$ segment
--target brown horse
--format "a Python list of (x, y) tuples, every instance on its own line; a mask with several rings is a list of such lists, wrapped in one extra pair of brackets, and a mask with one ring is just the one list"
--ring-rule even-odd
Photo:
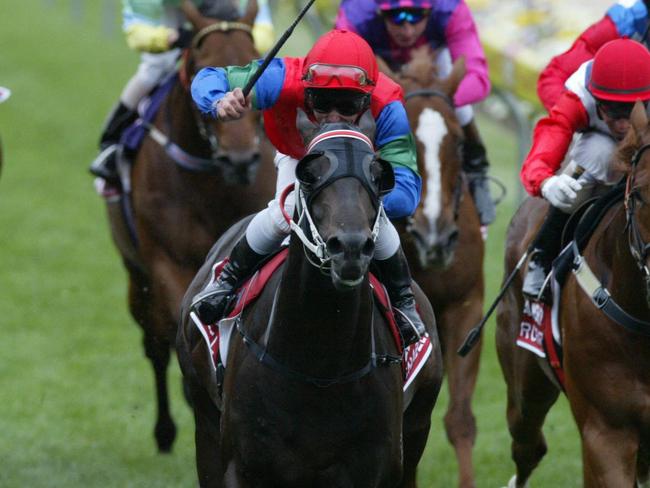
[[(647, 486), (650, 457), (650, 378), (647, 373), (650, 365), (650, 274), (648, 270), (650, 231), (650, 128), (644, 107), (638, 102), (632, 114), (632, 126), (614, 161), (623, 163), (628, 174), (624, 199), (617, 202), (605, 213), (583, 248), (581, 256), (568, 276), (560, 294), (558, 316), (563, 344), (564, 387), (582, 439), (584, 487), (620, 487)], [(518, 471), (509, 486), (523, 487), (548, 448), (541, 429), (546, 415), (561, 391), (546, 362), (514, 344), (522, 314), (521, 276), (512, 285), (499, 309), (497, 340), (499, 357), (508, 386), (508, 423), (512, 439), (512, 454)], [(540, 223), (546, 206), (538, 198), (524, 203), (512, 220), (506, 248), (506, 275), (512, 270)], [(620, 308), (618, 313), (612, 313), (616, 303)]]
[(450, 399), (444, 421), (448, 438), (455, 449), (459, 468), (459, 487), (474, 487), (472, 451), (476, 436), (476, 423), (470, 406), (478, 372), (480, 347), (463, 359), (456, 352), (468, 332), (481, 319), (484, 293), (483, 270), (484, 246), (477, 212), (462, 173), (460, 149), (463, 133), (454, 113), (452, 97), (464, 74), (464, 62), (457, 62), (448, 78), (440, 80), (432, 69), (434, 61), (429, 50), (420, 50), (403, 70), (399, 80), (404, 90), (409, 121), (417, 141), (418, 168), (423, 180), (421, 204), (401, 235), (405, 252), (408, 258), (414, 280), (418, 283), (432, 304), (438, 324), (449, 387)]
[(237, 318), (230, 338), (225, 373), (220, 393), (208, 354), (208, 348), (188, 311), (192, 298), (210, 278), (213, 264), (225, 256), (242, 228), (232, 229), (219, 241), (188, 290), (183, 303), (183, 319), (177, 342), (178, 355), (195, 412), (197, 465), (201, 487), (244, 486), (269, 487), (415, 487), (416, 467), (424, 449), (430, 426), (430, 417), (442, 380), (442, 365), (432, 309), (421, 291), (416, 288), (416, 297), (434, 349), (410, 387), (404, 392), (399, 350), (384, 315), (374, 303), (368, 272), (374, 249), (374, 235), (380, 214), (379, 195), (393, 177), (390, 166), (376, 158), (370, 144), (340, 135), (342, 131), (357, 134), (359, 129), (347, 124), (324, 124), (322, 133), (336, 136), (315, 145), (315, 149), (299, 163), (297, 170), (302, 208), (298, 222), (302, 232), (293, 231), (287, 257), (280, 271), (275, 273), (259, 297)]
[[(236, 122), (226, 124), (202, 119), (190, 96), (187, 80), (200, 68), (206, 66), (246, 65), (256, 57), (250, 29), (257, 10), (257, 2), (250, 1), (244, 17), (233, 23), (205, 18), (200, 19), (193, 45), (185, 59), (180, 79), (168, 95), (154, 121), (155, 129), (143, 143), (130, 173), (131, 191), (119, 201), (107, 200), (112, 234), (129, 274), (128, 302), (131, 314), (143, 329), (145, 354), (151, 360), (154, 370), (158, 408), (155, 429), (155, 437), (160, 451), (169, 451), (175, 438), (176, 428), (170, 414), (167, 387), (167, 369), (179, 319), (180, 302), (187, 287), (205, 259), (206, 254), (220, 235), (242, 217), (262, 208), (273, 197), (275, 176), (271, 145), (263, 138), (259, 117), (253, 114)], [(159, 142), (160, 134), (164, 135), (187, 155), (182, 166)], [(258, 165), (257, 176), (250, 182), (245, 181), (248, 168)], [(125, 205), (130, 206), (133, 223), (129, 226), (123, 211)], [(203, 163), (191, 167), (196, 160)]]

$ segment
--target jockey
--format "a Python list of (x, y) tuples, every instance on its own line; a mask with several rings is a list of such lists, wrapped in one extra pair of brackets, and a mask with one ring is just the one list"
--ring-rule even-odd
[(598, 49), (608, 41), (624, 37), (631, 38), (647, 44), (647, 33), (649, 16), (648, 11), (650, 0), (619, 0), (608, 9), (604, 17), (599, 21), (592, 25), (581, 34), (567, 51), (554, 57), (540, 74), (537, 86), (538, 96), (545, 108), (549, 111), (558, 100), (565, 88), (564, 83), (584, 62), (593, 58)]
[[(123, 28), (128, 46), (141, 53), (139, 65), (135, 74), (127, 83), (122, 92), (118, 103), (113, 109), (106, 122), (100, 140), (100, 153), (91, 164), (90, 169), (91, 173), (108, 181), (117, 182), (116, 154), (122, 132), (137, 119), (137, 104), (169, 74), (175, 69), (181, 49), (189, 45), (192, 38), (192, 31), (184, 27), (187, 19), (193, 23), (202, 16), (235, 19), (239, 17), (239, 11), (233, 4), (225, 7), (215, 0), (123, 0)], [(253, 31), (257, 49), (268, 50), (273, 43), (273, 32), (267, 0), (259, 1), (260, 7)]]
[(410, 61), (413, 50), (426, 45), (439, 50), (436, 61), (438, 74), (445, 78), (451, 71), (452, 62), (461, 57), (465, 59), (467, 71), (453, 98), (457, 117), (464, 131), (465, 139), (463, 146), (463, 168), (468, 177), (469, 187), (479, 213), (481, 225), (489, 225), (496, 216), (494, 203), (490, 195), (487, 173), (489, 166), (484, 145), (478, 133), (471, 104), (476, 103), (486, 98), (490, 90), (486, 59), (478, 35), (472, 15), (464, 0), (342, 0), (336, 22), (337, 27), (351, 30), (362, 36), (373, 48), (376, 55), (397, 74), (390, 77), (398, 78), (401, 67)]
[[(599, 49), (592, 61), (586, 61), (566, 82), (567, 89), (552, 108), (549, 115), (538, 122), (534, 130), (532, 147), (522, 167), (520, 177), (525, 188), (530, 195), (543, 197), (552, 205), (533, 243), (533, 250), (523, 287), (524, 294), (530, 297), (539, 297), (546, 276), (550, 270), (552, 261), (560, 251), (561, 233), (570, 213), (594, 193), (598, 186), (615, 184), (623, 176), (611, 167), (610, 163), (615, 147), (628, 131), (630, 115), (635, 102), (641, 99), (646, 105), (650, 99), (650, 54), (644, 45), (629, 39), (617, 39), (607, 43)], [(565, 157), (574, 133), (578, 133), (568, 158), (569, 162), (564, 170), (555, 175)]]
[[(420, 201), (421, 179), (417, 172), (415, 144), (403, 103), (401, 87), (379, 72), (376, 60), (369, 45), (360, 37), (350, 31), (334, 30), (322, 36), (304, 58), (274, 58), (260, 78), (248, 98), (244, 99), (242, 88), (259, 68), (260, 60), (243, 67), (203, 68), (192, 82), (192, 96), (201, 111), (225, 121), (238, 119), (252, 108), (263, 111), (265, 129), (268, 137), (278, 151), (275, 161), (278, 173), (275, 199), (250, 222), (244, 236), (236, 245), (216, 282), (194, 298), (193, 308), (204, 322), (212, 323), (222, 316), (228, 297), (265, 257), (276, 251), (291, 230), (280, 209), (279, 198), (283, 190), (295, 180), (295, 169), (299, 159), (305, 155), (305, 146), (296, 126), (297, 109), (303, 110), (314, 122), (325, 123), (342, 122), (357, 123), (363, 113), (369, 109), (376, 122), (375, 144), (383, 158), (393, 165), (395, 176), (395, 188), (382, 201), (389, 218), (399, 218), (412, 215)], [(376, 244), (375, 259), (395, 311), (396, 318), (405, 345), (415, 342), (426, 330), (416, 310), (409, 269), (395, 227), (387, 218), (382, 220)], [(293, 215), (294, 197), (292, 193), (286, 200), (285, 207), (289, 215)]]

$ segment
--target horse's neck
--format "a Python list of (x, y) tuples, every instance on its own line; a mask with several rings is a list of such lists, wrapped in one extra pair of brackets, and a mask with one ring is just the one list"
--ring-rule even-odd
[(346, 373), (360, 367), (369, 360), (371, 352), (371, 330), (374, 312), (370, 286), (368, 280), (354, 290), (342, 292), (335, 290), (330, 275), (325, 275), (307, 260), (300, 243), (294, 243), (291, 247), (278, 290), (272, 320), (269, 349), (273, 356), (282, 356), (296, 369), (317, 376), (329, 376)]
[(613, 295), (615, 299), (624, 309), (633, 310), (647, 309), (645, 294), (645, 284), (641, 273), (630, 251), (624, 208), (620, 206), (613, 215), (606, 215), (600, 225), (601, 232), (596, 231), (594, 236), (595, 242), (592, 253), (585, 253), (589, 260), (589, 254), (593, 254), (591, 262), (597, 276)]

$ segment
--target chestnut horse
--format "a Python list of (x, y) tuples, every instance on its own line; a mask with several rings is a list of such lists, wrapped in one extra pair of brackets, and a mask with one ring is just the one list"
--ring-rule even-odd
[(192, 298), (211, 278), (213, 264), (227, 255), (242, 227), (230, 231), (219, 241), (188, 290), (183, 302), (182, 321), (177, 341), (177, 351), (195, 413), (197, 466), (201, 487), (415, 487), (416, 468), (427, 441), (431, 414), (442, 380), (442, 364), (432, 308), (415, 284), (416, 298), (433, 345), (432, 352), (405, 393), (398, 347), (384, 315), (374, 303), (368, 271), (374, 251), (374, 238), (379, 219), (385, 218), (378, 197), (393, 177), (390, 165), (376, 158), (370, 143), (354, 137), (361, 132), (354, 126), (340, 123), (323, 125), (321, 141), (299, 163), (296, 172), (300, 185), (298, 200), (302, 202), (299, 223), (293, 228), (287, 257), (280, 270), (273, 275), (261, 295), (237, 318), (230, 339), (222, 393), (218, 392), (207, 346), (188, 311)]
[(450, 399), (444, 421), (448, 438), (455, 450), (459, 468), (459, 487), (474, 487), (472, 451), (476, 436), (476, 422), (470, 406), (479, 367), (480, 345), (466, 357), (460, 357), (456, 352), (471, 328), (481, 320), (484, 292), (483, 269), (484, 246), (477, 212), (463, 176), (460, 149), (464, 133), (455, 116), (452, 98), (458, 85), (464, 76), (464, 62), (457, 62), (446, 80), (438, 79), (431, 67), (434, 63), (431, 52), (425, 49), (415, 53), (412, 61), (403, 68), (399, 81), (404, 90), (407, 114), (417, 142), (418, 168), (423, 180), (421, 204), (401, 235), (404, 248), (414, 280), (418, 283), (432, 304), (438, 325), (448, 382)]
[[(650, 128), (644, 107), (638, 102), (632, 113), (632, 127), (613, 161), (622, 163), (628, 176), (624, 199), (616, 203), (605, 213), (588, 240), (561, 290), (558, 315), (562, 341), (565, 391), (581, 436), (583, 459), (584, 487), (622, 487), (647, 486), (650, 456), (650, 277), (648, 252), (650, 237)], [(507, 418), (512, 440), (512, 454), (517, 468), (509, 487), (523, 487), (547, 450), (542, 427), (546, 415), (561, 391), (546, 361), (515, 345), (515, 339), (522, 319), (521, 275), (512, 285), (499, 309), (497, 339), (499, 357), (508, 388)], [(541, 222), (546, 207), (539, 198), (525, 202), (513, 218), (508, 235), (506, 253), (506, 276), (513, 270)], [(587, 294), (588, 284), (593, 284), (593, 294)], [(611, 313), (616, 303), (619, 313)]]
[[(179, 320), (180, 303), (184, 293), (214, 243), (223, 232), (244, 216), (261, 209), (273, 197), (275, 176), (272, 147), (263, 137), (259, 116), (252, 114), (234, 123), (223, 123), (202, 118), (192, 100), (187, 81), (200, 67), (208, 66), (246, 65), (256, 57), (250, 29), (257, 10), (257, 2), (250, 1), (244, 17), (235, 22), (202, 18), (191, 49), (181, 70), (185, 71), (162, 104), (153, 124), (156, 128), (144, 141), (136, 157), (130, 174), (131, 190), (121, 201), (107, 200), (112, 235), (128, 271), (129, 284), (128, 301), (131, 314), (144, 331), (144, 349), (153, 366), (157, 399), (157, 418), (155, 426), (155, 437), (160, 451), (169, 451), (175, 438), (176, 429), (169, 410), (167, 370)], [(154, 138), (160, 139), (160, 134), (164, 134), (187, 155), (178, 162)], [(129, 227), (123, 211), (123, 205), (131, 205), (133, 221)], [(258, 165), (256, 178), (249, 182), (245, 181), (249, 168)]]

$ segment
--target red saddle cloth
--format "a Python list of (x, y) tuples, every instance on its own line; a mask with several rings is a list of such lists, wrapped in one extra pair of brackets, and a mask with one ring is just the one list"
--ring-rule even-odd
[(524, 304), (524, 308), (518, 336), (516, 340), (517, 345), (532, 352), (538, 356), (547, 360), (551, 367), (560, 385), (564, 388), (564, 373), (562, 363), (562, 349), (561, 345), (555, 338), (553, 334), (552, 317), (552, 306), (543, 302), (526, 298)]
[[(227, 345), (220, 341), (227, 342), (230, 336), (231, 329), (228, 330), (227, 337), (221, 337), (219, 324), (230, 321), (241, 314), (243, 310), (260, 296), (266, 284), (272, 276), (286, 259), (289, 248), (285, 248), (265, 263), (238, 291), (236, 303), (225, 319), (218, 324), (203, 324), (196, 315), (192, 313), (192, 319), (201, 332), (211, 352), (213, 366), (216, 370), (218, 364), (226, 364)], [(403, 350), (399, 332), (386, 290), (379, 280), (371, 272), (369, 278), (376, 302), (387, 321), (393, 338), (398, 349), (402, 355), (402, 366), (404, 381), (404, 391), (409, 386), (428, 358), (433, 349), (429, 335), (425, 334), (420, 340)], [(226, 261), (217, 262), (213, 268), (212, 282), (218, 277)]]

